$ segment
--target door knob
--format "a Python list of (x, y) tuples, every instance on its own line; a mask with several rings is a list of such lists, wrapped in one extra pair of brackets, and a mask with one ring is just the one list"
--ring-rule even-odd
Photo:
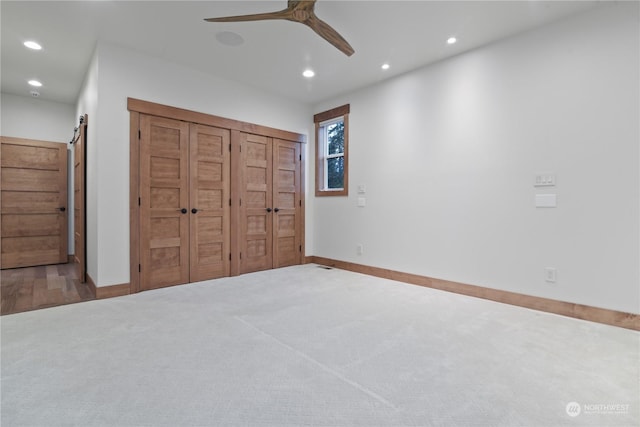
[(193, 207), (191, 211), (194, 215), (195, 214), (198, 212), (198, 209), (194, 208)]
[(65, 212), (66, 211), (66, 207), (59, 207), (58, 209), (62, 212)]
[(181, 211), (182, 214), (186, 214), (187, 213), (187, 209), (186, 208), (182, 208)]
[(272, 208), (266, 208), (266, 211), (270, 213), (271, 211), (272, 213)]
[(279, 208), (275, 208), (274, 210), (276, 213), (279, 212), (280, 209)]

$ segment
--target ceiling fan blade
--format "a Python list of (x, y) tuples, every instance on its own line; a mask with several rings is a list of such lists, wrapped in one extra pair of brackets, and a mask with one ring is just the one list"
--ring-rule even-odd
[(351, 56), (355, 51), (347, 41), (335, 30), (329, 25), (320, 19), (314, 14), (302, 23), (308, 26), (327, 41), (348, 56)]
[(285, 9), (281, 11), (265, 13), (255, 14), (236, 16), (222, 17), (218, 18), (210, 18), (204, 20), (210, 22), (234, 22), (257, 21), (264, 20), (285, 19), (289, 19), (291, 16), (291, 9)]
[(316, 0), (289, 0), (287, 8), (281, 11), (265, 13), (204, 19), (208, 22), (238, 22), (282, 19), (305, 24), (335, 47), (350, 57), (355, 51), (345, 39), (335, 30), (329, 25), (317, 17), (314, 12)]

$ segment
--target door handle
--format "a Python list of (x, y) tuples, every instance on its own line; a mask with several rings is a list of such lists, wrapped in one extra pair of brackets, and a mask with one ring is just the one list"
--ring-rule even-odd
[(187, 213), (187, 209), (185, 208), (183, 208), (180, 210), (182, 214), (186, 214)]
[(280, 209), (279, 208), (275, 208), (274, 210), (276, 213), (280, 211)]
[(193, 207), (191, 211), (194, 215), (195, 214), (198, 212), (198, 209), (194, 208)]
[(59, 211), (64, 212), (66, 211), (66, 207), (59, 207), (59, 209), (58, 207)]
[(266, 208), (266, 210), (268, 213), (272, 212), (272, 208)]

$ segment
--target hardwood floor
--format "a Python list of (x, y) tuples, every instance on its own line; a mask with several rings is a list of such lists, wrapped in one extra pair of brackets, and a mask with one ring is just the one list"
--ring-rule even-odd
[(77, 278), (74, 263), (0, 270), (0, 315), (10, 314), (73, 303), (93, 300), (95, 297), (87, 284), (80, 283)]

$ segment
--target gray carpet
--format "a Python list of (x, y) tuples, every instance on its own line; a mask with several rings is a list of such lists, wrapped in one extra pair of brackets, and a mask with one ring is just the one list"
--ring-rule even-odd
[(1, 317), (1, 426), (476, 426), (640, 425), (640, 333), (338, 270), (326, 270), (311, 264), (178, 287)]

